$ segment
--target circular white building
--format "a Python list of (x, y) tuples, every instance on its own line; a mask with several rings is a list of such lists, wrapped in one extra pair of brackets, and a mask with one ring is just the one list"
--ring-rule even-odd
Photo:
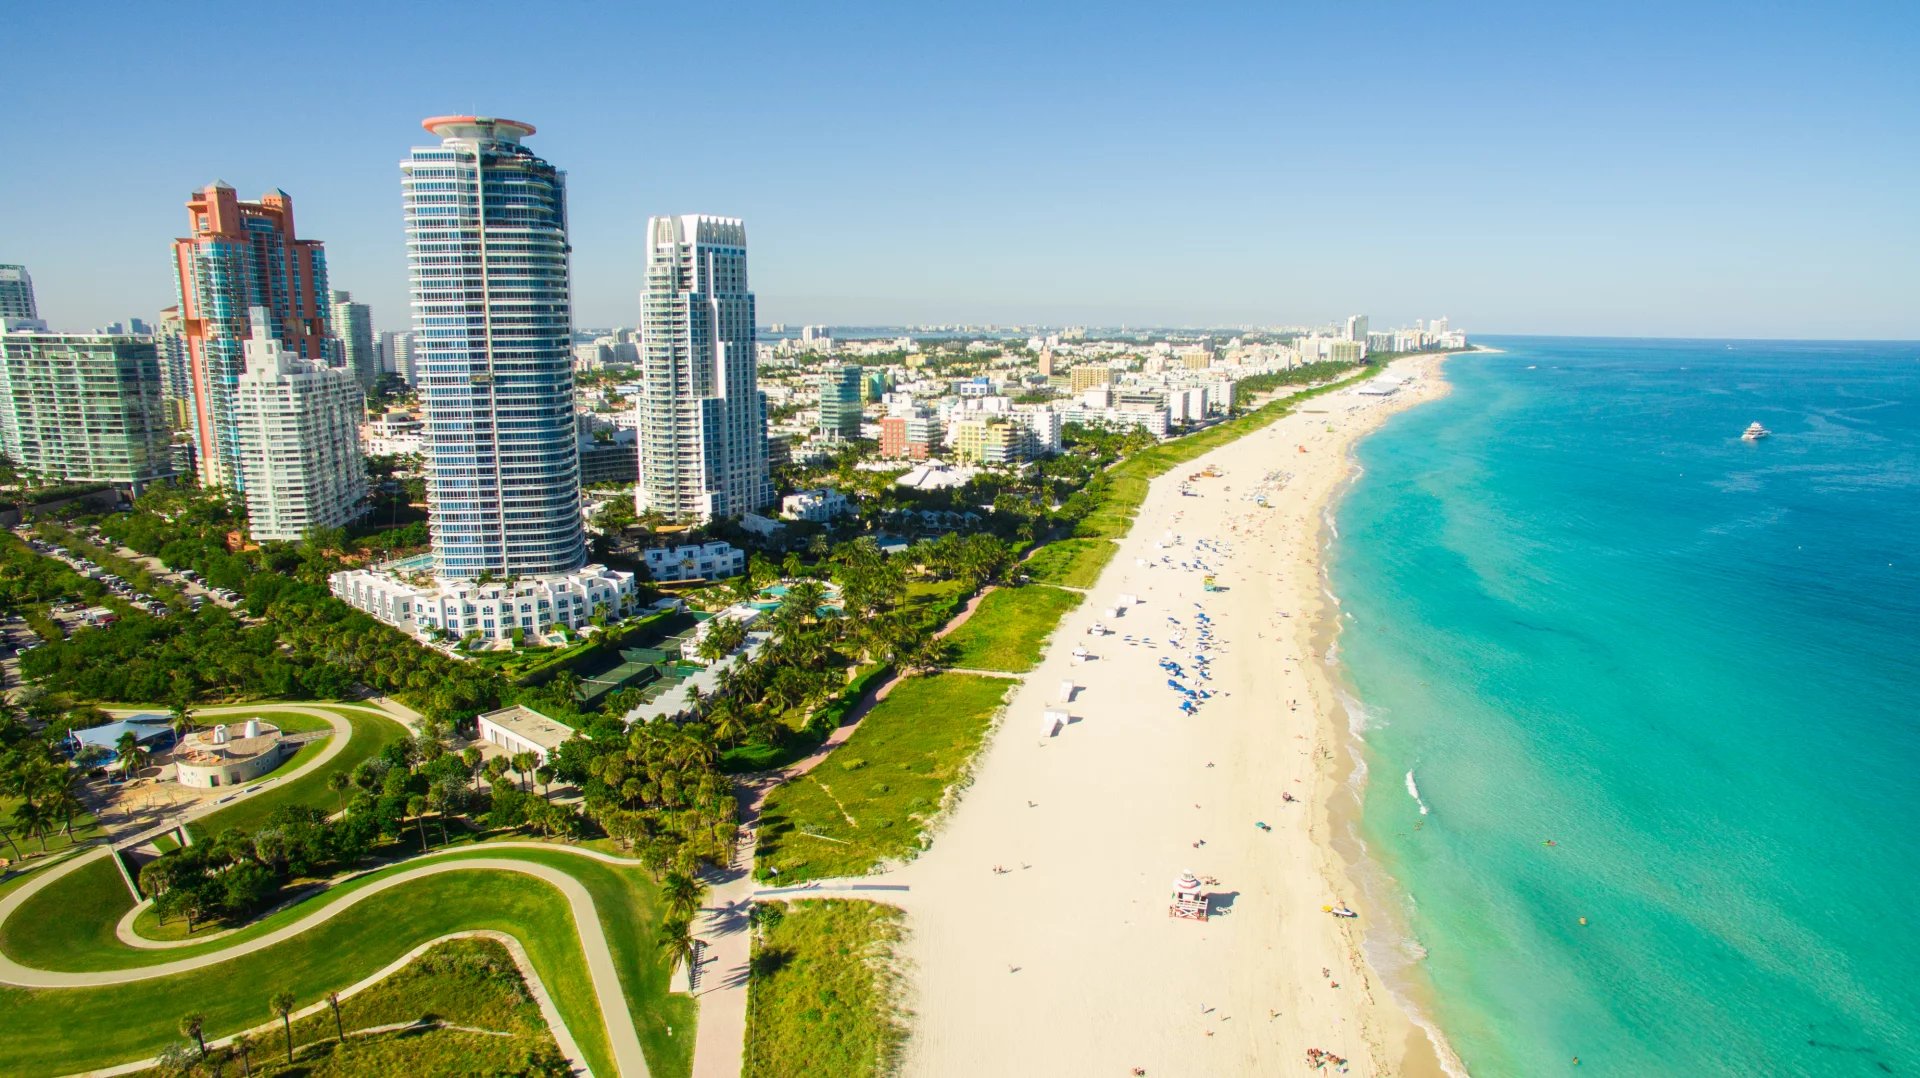
[(187, 735), (172, 754), (177, 779), (182, 785), (197, 788), (212, 788), (243, 785), (274, 770), (283, 759), (285, 743), (282, 731), (274, 725), (250, 718), (243, 726), (219, 725)]

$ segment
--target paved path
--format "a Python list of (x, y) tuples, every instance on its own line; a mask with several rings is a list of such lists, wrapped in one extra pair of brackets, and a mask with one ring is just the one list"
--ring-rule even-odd
[[(384, 968), (337, 993), (342, 1002), (386, 980), (432, 948), (444, 942), (467, 938), (489, 938), (505, 947), (526, 982), (530, 996), (539, 1007), (561, 1053), (578, 1072), (589, 1073), (577, 1043), (552, 1001), (551, 994), (533, 966), (523, 945), (511, 935), (489, 930), (473, 930), (448, 934), (423, 943)], [(67, 1078), (106, 1078), (148, 1070), (160, 1064), (159, 1056), (85, 1072)], [(274, 1019), (241, 1033), (263, 1040), (283, 1036), (284, 1028), (279, 1019)], [(296, 1022), (328, 1010), (331, 1003), (323, 1000), (291, 1013), (291, 1019)], [(348, 1036), (363, 1036), (398, 1029), (412, 1028), (420, 1023), (400, 1023), (352, 1031)], [(240, 1033), (207, 1041), (209, 1048), (227, 1047)], [(440, 1026), (499, 1036), (505, 1034), (438, 1023)], [(271, 1055), (269, 1043), (258, 1050)]]
[[(495, 857), (455, 855), (502, 849), (532, 849), (559, 852), (629, 867), (636, 862), (600, 852), (534, 842), (504, 842), (425, 854), (409, 867), (352, 892), (296, 922), (217, 951), (155, 965), (116, 970), (80, 972), (47, 971), (26, 967), (0, 952), (0, 982), (26, 988), (86, 988), (138, 982), (206, 968), (292, 939), (372, 896), (427, 876), (467, 870), (513, 871), (534, 877), (554, 886), (567, 899), (620, 1076), (646, 1078), (648, 1070), (598, 913), (587, 887), (562, 870), (528, 861)], [(85, 864), (111, 854), (107, 847), (75, 857), (0, 899), (0, 924), (13, 915), (30, 896)]]

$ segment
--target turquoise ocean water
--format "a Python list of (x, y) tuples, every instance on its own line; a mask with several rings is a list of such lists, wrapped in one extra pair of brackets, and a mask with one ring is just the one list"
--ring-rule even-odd
[[(1578, 1073), (1582, 1075), (1920, 1075), (1920, 345), (1511, 338), (1486, 342), (1505, 351), (1450, 360), (1450, 397), (1399, 416), (1358, 448), (1363, 474), (1339, 506), (1329, 580), (1344, 604), (1338, 674), (1356, 700), (1367, 782), (1358, 836), (1390, 880), (1399, 922), (1370, 941), (1377, 954), (1416, 954), (1424, 1005), (1475, 1075)], [(1755, 444), (1738, 437), (1756, 419), (1775, 433)]]

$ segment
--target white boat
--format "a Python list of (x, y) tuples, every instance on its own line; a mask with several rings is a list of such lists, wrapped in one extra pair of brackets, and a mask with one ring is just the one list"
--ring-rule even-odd
[(1757, 421), (1750, 424), (1740, 437), (1745, 441), (1757, 441), (1770, 436), (1771, 432)]

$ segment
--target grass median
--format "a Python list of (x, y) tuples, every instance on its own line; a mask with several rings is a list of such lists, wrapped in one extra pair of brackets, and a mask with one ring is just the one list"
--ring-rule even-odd
[(924, 847), (927, 823), (938, 813), (949, 791), (962, 780), (1011, 684), (1005, 680), (977, 675), (943, 673), (903, 680), (866, 715), (857, 731), (829, 759), (803, 777), (774, 791), (763, 808), (758, 833), (756, 876), (781, 883), (865, 873), (884, 861), (906, 858)]
[(1031, 585), (999, 589), (987, 595), (969, 618), (945, 639), (952, 649), (951, 667), (1021, 673), (1038, 665), (1047, 640), (1064, 615), (1078, 605), (1082, 598), (1081, 594), (1044, 585)]

